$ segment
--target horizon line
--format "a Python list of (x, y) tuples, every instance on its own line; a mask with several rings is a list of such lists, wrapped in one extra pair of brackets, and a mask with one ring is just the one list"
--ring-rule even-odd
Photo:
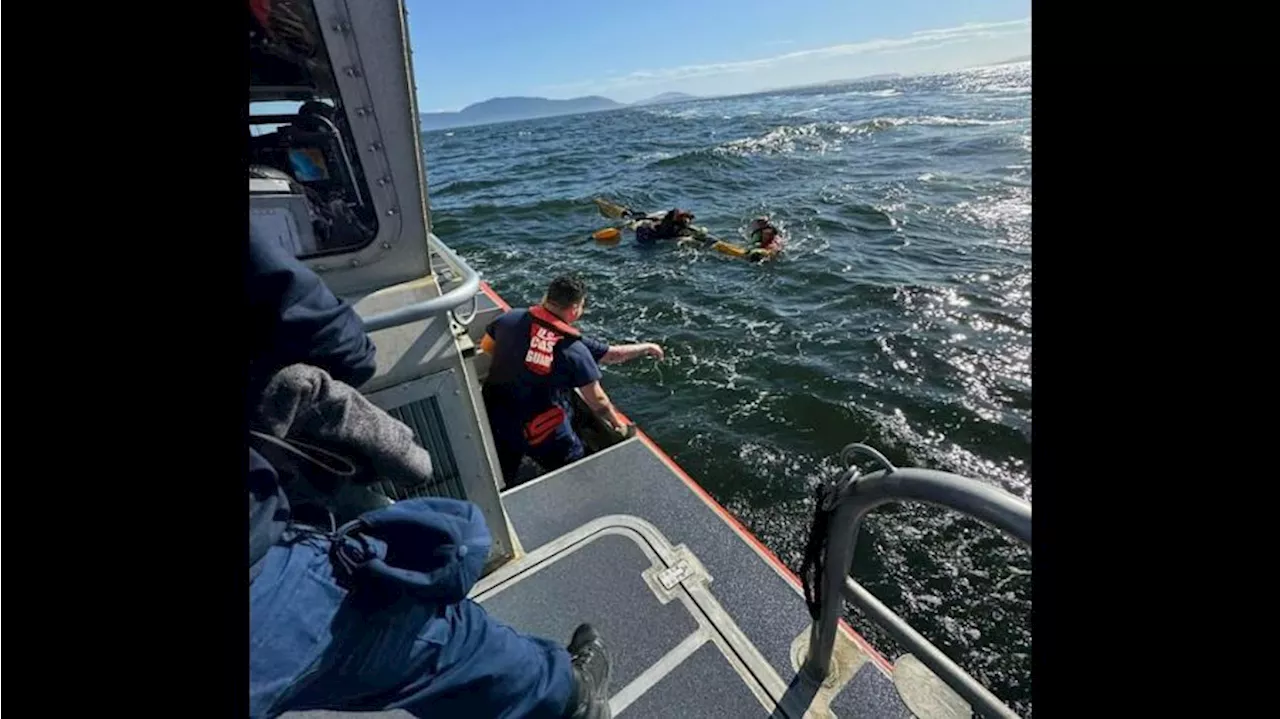
[(600, 111), (633, 107), (663, 95), (676, 94), (685, 96), (686, 101), (720, 99), (784, 91), (809, 87), (857, 82), (869, 79), (888, 77), (903, 78), (921, 77), (952, 72), (957, 72), (984, 67), (991, 67), (1022, 62), (1032, 62), (1029, 54), (998, 61), (965, 66), (946, 70), (939, 70), (910, 73), (890, 72), (869, 74), (850, 78), (765, 88), (743, 92), (709, 95), (698, 95), (677, 91), (666, 91), (632, 102), (623, 102), (599, 93), (595, 93), (564, 98), (555, 98), (537, 95), (503, 95), (490, 97), (453, 110), (439, 109), (420, 111), (420, 115), (458, 114), (468, 108), (494, 100), (503, 99), (522, 99), (561, 102), (568, 102), (593, 98), (599, 98), (618, 104), (619, 108), (605, 108)]

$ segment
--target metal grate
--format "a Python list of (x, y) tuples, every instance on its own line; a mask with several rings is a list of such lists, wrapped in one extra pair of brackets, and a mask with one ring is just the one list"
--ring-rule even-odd
[(469, 499), (462, 484), (456, 460), (445, 430), (445, 424), (436, 397), (428, 397), (389, 410), (389, 414), (413, 429), (416, 442), (428, 451), (432, 460), (433, 476), (429, 482), (414, 488), (397, 487), (387, 481), (380, 482), (377, 486), (385, 495), (397, 501), (416, 497), (429, 496), (449, 497), (464, 500)]

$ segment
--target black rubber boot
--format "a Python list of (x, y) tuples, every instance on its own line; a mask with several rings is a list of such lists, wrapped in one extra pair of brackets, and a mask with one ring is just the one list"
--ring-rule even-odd
[(602, 641), (595, 629), (590, 624), (582, 624), (575, 631), (567, 648), (572, 658), (575, 687), (570, 703), (568, 716), (572, 719), (611, 719), (608, 684), (611, 672), (611, 663)]

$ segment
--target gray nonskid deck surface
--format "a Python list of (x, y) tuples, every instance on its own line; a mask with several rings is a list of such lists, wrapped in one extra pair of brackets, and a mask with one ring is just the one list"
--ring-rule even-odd
[(789, 650), (792, 640), (810, 624), (803, 599), (779, 576), (641, 442), (632, 440), (503, 496), (503, 500), (520, 541), (527, 551), (536, 548), (598, 517), (613, 514), (631, 514), (654, 524), (673, 544), (687, 544), (713, 577), (710, 589), (777, 672), (784, 678), (791, 677)]
[(681, 602), (675, 601), (662, 605), (643, 579), (642, 574), (652, 563), (634, 541), (624, 536), (608, 535), (593, 540), (580, 548), (565, 554), (546, 567), (491, 596), (479, 600), (489, 613), (522, 632), (567, 643), (578, 623), (587, 622), (598, 628), (613, 660), (611, 687), (615, 691), (627, 685), (698, 629), (698, 625)]
[[(784, 683), (796, 676), (790, 658), (791, 643), (809, 627), (809, 615), (802, 596), (702, 500), (654, 453), (639, 440), (631, 440), (506, 494), (502, 499), (525, 551), (531, 551), (599, 517), (616, 514), (636, 516), (654, 525), (670, 543), (687, 545), (713, 578), (708, 588)], [(869, 661), (839, 694), (831, 707), (843, 716), (910, 716), (888, 677), (878, 666)], [(691, 712), (678, 715), (699, 716)]]
[(660, 576), (678, 564), (681, 554), (645, 525), (625, 517), (606, 517), (534, 552), (477, 585), (472, 597), (494, 616), (519, 630), (538, 636), (567, 636), (579, 622), (590, 622), (600, 631), (613, 662), (610, 703), (616, 716), (699, 716), (732, 710), (730, 716), (768, 716), (774, 708), (768, 692), (721, 635), (725, 625), (706, 610), (715, 602), (700, 603), (686, 585), (662, 583)]
[(831, 701), (831, 709), (838, 717), (861, 717), (872, 716), (882, 719), (914, 719), (914, 715), (902, 700), (892, 679), (877, 667), (868, 662), (861, 667), (850, 680), (848, 685)]
[(699, 719), (749, 719), (753, 717), (765, 718), (771, 715), (748, 689), (718, 649), (713, 644), (704, 644), (648, 691), (616, 715), (620, 719), (666, 719), (676, 717), (695, 717)]

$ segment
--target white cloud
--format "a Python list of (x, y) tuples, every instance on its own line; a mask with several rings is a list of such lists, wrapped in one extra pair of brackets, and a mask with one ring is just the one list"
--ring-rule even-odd
[(901, 38), (880, 38), (859, 42), (795, 51), (758, 59), (641, 70), (600, 80), (587, 80), (542, 87), (540, 91), (547, 94), (606, 93), (623, 93), (643, 87), (687, 85), (690, 81), (741, 75), (745, 73), (756, 75), (799, 69), (795, 66), (822, 60), (825, 65), (854, 58), (901, 53), (909, 51), (925, 51), (950, 45), (1003, 38), (1030, 31), (1030, 18), (1009, 21), (986, 23), (969, 23), (954, 27), (919, 31)]

